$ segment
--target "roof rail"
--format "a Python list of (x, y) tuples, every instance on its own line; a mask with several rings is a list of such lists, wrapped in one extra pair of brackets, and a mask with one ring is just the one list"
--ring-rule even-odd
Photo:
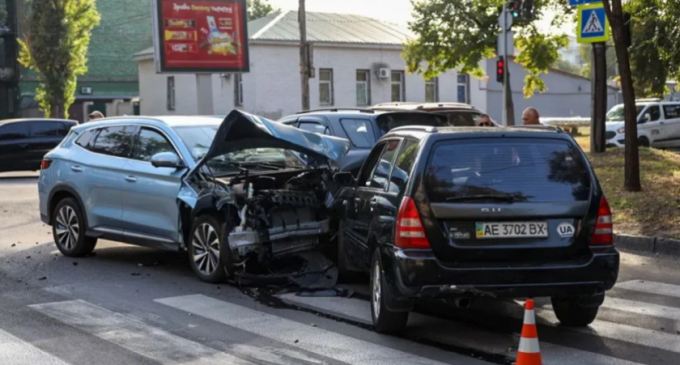
[(390, 132), (397, 131), (404, 131), (409, 130), (420, 131), (428, 133), (437, 133), (438, 131), (437, 127), (431, 126), (427, 126), (412, 125), (408, 126), (403, 126), (392, 129)]
[(304, 111), (297, 112), (296, 114), (303, 114), (315, 112), (319, 112), (328, 111), (332, 112), (345, 111), (358, 111), (364, 113), (375, 114), (375, 111), (370, 109), (358, 108), (323, 108), (321, 109), (316, 109)]
[(563, 133), (564, 131), (561, 127), (557, 126), (545, 125), (519, 125), (517, 126), (508, 126), (505, 128), (530, 129), (534, 129), (549, 130), (554, 131), (559, 133)]

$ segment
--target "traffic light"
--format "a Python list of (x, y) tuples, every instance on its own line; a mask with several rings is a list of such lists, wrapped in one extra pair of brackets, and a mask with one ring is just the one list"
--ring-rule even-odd
[(501, 83), (502, 85), (504, 82), (505, 70), (505, 66), (504, 57), (500, 56), (497, 61), (496, 66), (497, 82)]
[(517, 18), (521, 16), (521, 14), (522, 0), (510, 0), (507, 6), (508, 11), (509, 11), (513, 18)]

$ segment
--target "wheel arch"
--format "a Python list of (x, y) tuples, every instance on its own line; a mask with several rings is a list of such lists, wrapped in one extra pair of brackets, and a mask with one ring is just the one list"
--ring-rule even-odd
[(61, 184), (52, 189), (49, 195), (48, 200), (48, 205), (47, 216), (48, 222), (52, 223), (52, 214), (54, 210), (61, 200), (68, 198), (74, 198), (79, 205), (79, 207), (83, 215), (85, 222), (85, 227), (89, 227), (88, 213), (87, 212), (83, 201), (80, 195), (77, 191), (68, 185), (64, 184)]

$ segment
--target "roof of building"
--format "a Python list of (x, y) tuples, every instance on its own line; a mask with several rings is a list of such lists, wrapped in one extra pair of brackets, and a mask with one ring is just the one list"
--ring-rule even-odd
[[(306, 12), (307, 28), (307, 40), (311, 42), (401, 46), (411, 34), (409, 30), (399, 25), (359, 15), (312, 12)], [(248, 22), (248, 34), (251, 42), (258, 41), (299, 42), (299, 34), (298, 11), (290, 10), (270, 14), (270, 15)], [(152, 55), (154, 50), (150, 47), (133, 55), (134, 58)]]

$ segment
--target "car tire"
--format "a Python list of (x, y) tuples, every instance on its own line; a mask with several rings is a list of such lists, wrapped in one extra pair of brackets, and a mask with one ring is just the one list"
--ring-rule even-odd
[(384, 303), (392, 297), (386, 282), (378, 250), (376, 249), (371, 262), (371, 282), (370, 286), (371, 290), (371, 313), (375, 331), (382, 334), (393, 334), (398, 333), (404, 330), (407, 324), (409, 315), (409, 311), (401, 312), (390, 311)]
[(585, 327), (591, 324), (595, 319), (599, 310), (599, 306), (590, 306), (586, 307), (579, 305), (578, 298), (557, 298), (553, 297), (551, 299), (554, 312), (561, 325), (568, 327)]
[(640, 137), (638, 140), (638, 146), (641, 147), (650, 147), (651, 145), (649, 140), (645, 137)]
[(97, 242), (96, 238), (86, 236), (86, 220), (79, 203), (74, 198), (64, 198), (58, 202), (52, 214), (52, 228), (53, 238), (58, 249), (64, 256), (71, 257), (81, 257), (92, 253), (95, 247)]
[(224, 266), (224, 258), (222, 253), (225, 245), (223, 235), (224, 230), (222, 225), (216, 217), (208, 214), (200, 216), (194, 220), (190, 233), (190, 239), (188, 243), (188, 257), (190, 265), (195, 274), (203, 281), (209, 283), (221, 283), (225, 281), (227, 276)]

